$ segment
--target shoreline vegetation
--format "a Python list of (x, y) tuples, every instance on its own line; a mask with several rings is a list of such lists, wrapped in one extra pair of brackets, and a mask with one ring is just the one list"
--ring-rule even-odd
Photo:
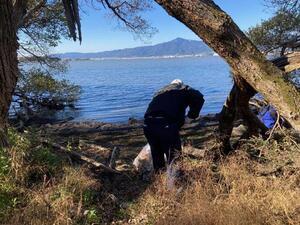
[[(76, 122), (59, 122), (25, 127), (22, 134), (11, 128), (9, 134), (12, 145), (10, 149), (1, 149), (0, 194), (0, 216), (2, 224), (152, 224), (214, 224), (218, 225), (241, 224), (271, 224), (298, 224), (300, 220), (299, 210), (300, 194), (299, 184), (300, 180), (300, 136), (283, 128), (274, 132), (268, 141), (255, 136), (247, 140), (239, 140), (244, 132), (242, 124), (236, 124), (233, 134), (232, 143), (236, 145), (237, 150), (224, 159), (214, 160), (217, 147), (215, 134), (218, 124), (216, 115), (206, 115), (181, 129), (184, 157), (179, 161), (185, 175), (177, 181), (174, 189), (168, 190), (168, 174), (157, 175), (150, 181), (144, 181), (134, 168), (132, 162), (146, 142), (142, 130), (142, 121), (132, 119), (126, 124), (114, 124), (88, 121)], [(121, 150), (115, 162), (118, 173), (112, 173), (102, 168), (73, 157), (74, 153), (108, 166), (112, 152), (116, 146)], [(62, 146), (66, 151), (61, 151), (56, 146)], [(41, 141), (46, 139), (50, 144)]]

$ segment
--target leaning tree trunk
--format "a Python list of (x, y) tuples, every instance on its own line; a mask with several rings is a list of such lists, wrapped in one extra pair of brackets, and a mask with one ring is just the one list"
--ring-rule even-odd
[[(237, 74), (233, 70), (234, 80), (234, 84), (231, 90), (229, 95), (226, 100), (219, 117), (219, 140), (221, 145), (220, 148), (226, 155), (231, 149), (230, 140), (234, 124), (235, 118), (239, 116), (245, 121), (249, 131), (248, 130), (249, 135), (266, 134), (267, 128), (260, 121), (254, 113), (250, 110), (249, 106), (249, 102), (250, 98), (256, 94), (256, 91)], [(286, 73), (288, 73), (300, 68), (300, 52), (296, 52), (277, 58), (273, 59), (271, 62), (280, 69)]]
[(226, 60), (232, 68), (238, 74), (257, 91), (263, 95), (265, 99), (274, 105), (277, 109), (289, 122), (296, 130), (300, 131), (300, 94), (293, 85), (287, 82), (283, 77), (283, 72), (274, 66), (269, 62), (264, 57), (227, 14), (220, 9), (212, 0), (154, 0), (159, 4), (171, 15), (183, 23), (193, 31), (216, 52)]
[(8, 111), (11, 103), (12, 97), (13, 92), (16, 85), (18, 74), (17, 55), (18, 43), (17, 45), (16, 27), (12, 2), (14, 2), (10, 0), (0, 0), (0, 16), (1, 14), (0, 23), (0, 147), (7, 145), (6, 135), (7, 127), (7, 121)]
[(235, 119), (242, 119), (248, 129), (247, 135), (250, 136), (260, 134), (265, 134), (268, 129), (258, 118), (251, 110), (249, 106), (249, 102), (250, 98), (256, 94), (256, 91), (240, 76), (236, 72), (232, 71), (234, 80), (234, 84), (231, 90), (219, 115), (219, 133), (218, 137), (220, 145), (220, 149), (224, 154), (228, 154), (232, 149), (230, 141)]
[(234, 75), (234, 81), (237, 87), (236, 90), (236, 97), (235, 101), (236, 105), (236, 116), (237, 118), (241, 118), (245, 123), (248, 128), (248, 132), (247, 132), (250, 136), (254, 134), (256, 134), (260, 132), (265, 132), (268, 130), (265, 126), (257, 117), (251, 110), (249, 106), (249, 102), (250, 98), (254, 96), (256, 92), (239, 74), (233, 71), (232, 71)]

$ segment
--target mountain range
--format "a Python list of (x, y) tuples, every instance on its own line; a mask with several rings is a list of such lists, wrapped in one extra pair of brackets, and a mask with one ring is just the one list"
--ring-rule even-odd
[(127, 58), (160, 57), (169, 57), (192, 56), (199, 56), (212, 55), (214, 54), (213, 50), (208, 47), (204, 42), (200, 41), (183, 39), (184, 38), (176, 38), (174, 40), (150, 46), (146, 46), (131, 48), (122, 49), (109, 51), (97, 52), (90, 53), (70, 52), (65, 53), (61, 54), (56, 54), (53, 56), (65, 59), (77, 59), (110, 58)]

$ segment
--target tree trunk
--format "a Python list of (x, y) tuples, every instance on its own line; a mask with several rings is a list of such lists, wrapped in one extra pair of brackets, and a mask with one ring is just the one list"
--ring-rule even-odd
[(233, 124), (236, 116), (236, 102), (237, 88), (238, 88), (236, 84), (234, 84), (229, 94), (219, 115), (219, 132), (218, 137), (220, 145), (219, 149), (221, 150), (223, 154), (228, 154), (232, 149), (230, 142), (230, 138), (232, 133), (233, 128)]
[(0, 0), (0, 13), (1, 17), (0, 22), (0, 147), (7, 145), (6, 135), (7, 127), (7, 121), (8, 111), (11, 103), (12, 97), (13, 92), (16, 85), (18, 74), (18, 68), (17, 51), (18, 47), (16, 31), (17, 33), (12, 2), (14, 2), (10, 0)]
[[(246, 123), (249, 130), (249, 135), (255, 135), (259, 133), (264, 135), (267, 129), (260, 121), (254, 113), (250, 110), (249, 106), (249, 102), (250, 98), (256, 94), (256, 91), (248, 84), (237, 74), (233, 72), (235, 81), (233, 87), (228, 96), (220, 114), (219, 119), (219, 140), (221, 145), (220, 148), (225, 155), (231, 151), (230, 139), (234, 124), (235, 119), (239, 114)], [(280, 69), (288, 73), (300, 68), (300, 52), (296, 52), (277, 58), (273, 59), (271, 62)]]
[(156, 0), (169, 14), (183, 23), (193, 31), (216, 52), (226, 60), (232, 68), (237, 73), (248, 83), (265, 97), (266, 100), (274, 105), (281, 115), (283, 115), (296, 130), (300, 131), (300, 94), (293, 85), (287, 82), (283, 77), (283, 72), (268, 62), (265, 58), (225, 12), (222, 11), (212, 0)]
[(256, 92), (243, 78), (234, 72), (234, 84), (231, 90), (219, 115), (219, 134), (218, 136), (220, 144), (220, 149), (224, 154), (228, 154), (232, 149), (230, 142), (232, 132), (234, 125), (234, 121), (237, 119), (242, 119), (247, 127), (248, 129), (247, 135), (250, 136), (260, 134), (264, 134), (268, 129), (257, 117), (249, 108), (249, 101), (251, 97), (253, 97)]

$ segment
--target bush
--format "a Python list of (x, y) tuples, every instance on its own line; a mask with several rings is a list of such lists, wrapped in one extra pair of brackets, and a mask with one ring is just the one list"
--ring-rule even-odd
[(56, 79), (50, 74), (40, 69), (33, 68), (28, 71), (23, 71), (21, 76), (18, 82), (17, 87), (15, 93), (15, 100), (19, 105), (19, 109), (23, 112), (27, 113), (32, 112), (38, 112), (42, 108), (57, 110), (63, 109), (67, 106), (73, 107), (74, 103), (78, 100), (80, 93), (80, 87), (71, 83), (67, 80), (64, 79), (60, 80)]

